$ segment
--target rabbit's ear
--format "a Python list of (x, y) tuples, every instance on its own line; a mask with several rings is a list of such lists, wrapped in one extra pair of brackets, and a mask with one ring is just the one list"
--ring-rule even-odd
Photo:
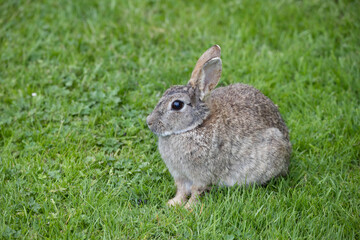
[(222, 62), (220, 58), (213, 58), (204, 64), (203, 68), (201, 69), (200, 76), (197, 87), (199, 88), (200, 92), (200, 99), (203, 100), (205, 96), (209, 93), (215, 88), (219, 81), (221, 76), (222, 68)]
[(189, 84), (194, 88), (199, 84), (198, 81), (201, 75), (201, 71), (206, 63), (210, 60), (214, 58), (220, 58), (221, 54), (221, 51), (220, 46), (216, 45), (215, 45), (211, 47), (206, 51), (203, 54), (198, 60), (195, 66), (190, 79), (188, 83)]

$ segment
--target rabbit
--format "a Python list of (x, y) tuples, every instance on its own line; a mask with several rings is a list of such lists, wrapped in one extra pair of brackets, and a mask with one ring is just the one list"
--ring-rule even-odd
[(175, 182), (177, 189), (176, 196), (166, 203), (170, 206), (185, 204), (185, 208), (189, 209), (198, 201), (199, 195), (213, 185), (227, 186), (257, 184), (263, 185), (274, 177), (287, 175), (292, 148), (289, 138), (289, 133), (276, 105), (258, 90), (251, 86), (239, 83), (214, 89), (219, 81), (222, 71), (221, 50), (218, 45), (214, 45), (203, 54), (197, 62), (187, 85), (179, 86), (173, 86), (166, 90), (153, 111), (146, 119), (148, 127), (158, 136), (158, 149)]

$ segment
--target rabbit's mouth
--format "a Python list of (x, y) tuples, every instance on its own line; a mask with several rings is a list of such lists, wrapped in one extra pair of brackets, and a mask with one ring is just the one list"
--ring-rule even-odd
[(159, 129), (155, 129), (150, 125), (148, 125), (149, 129), (156, 135), (160, 137), (166, 137), (174, 134), (174, 132), (170, 131), (156, 131)]
[(160, 120), (156, 121), (154, 121), (152, 117), (153, 117), (151, 113), (147, 118), (147, 120), (146, 121), (149, 128), (152, 132), (158, 136), (164, 137), (172, 135), (174, 133), (171, 131), (167, 131), (163, 130), (165, 129), (164, 123)]
[(190, 126), (184, 129), (179, 130), (175, 131), (165, 131), (160, 133), (156, 132), (149, 127), (151, 131), (155, 134), (160, 137), (165, 137), (173, 135), (177, 135), (185, 133), (190, 131), (197, 127), (195, 124), (194, 126)]

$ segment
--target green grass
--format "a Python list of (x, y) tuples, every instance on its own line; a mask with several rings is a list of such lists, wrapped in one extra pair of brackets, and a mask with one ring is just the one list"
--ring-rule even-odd
[[(72, 1), (68, 0), (58, 1), (0, 0), (0, 239), (154, 239), (360, 239), (360, 1), (286, 1), (178, 1)], [(289, 177), (275, 180), (265, 187), (239, 187), (215, 189), (201, 197), (201, 203), (191, 212), (178, 208), (167, 208), (164, 203), (176, 193), (173, 181), (157, 150), (156, 138), (146, 126), (145, 118), (152, 110), (160, 96), (170, 85), (186, 83), (198, 57), (214, 43), (222, 47), (223, 73), (220, 86), (238, 82), (250, 84), (261, 90), (277, 104), (290, 130), (293, 149)]]

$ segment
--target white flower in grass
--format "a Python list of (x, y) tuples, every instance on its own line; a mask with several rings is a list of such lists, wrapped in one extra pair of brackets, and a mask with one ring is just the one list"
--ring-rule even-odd
[(33, 96), (31, 97), (36, 97), (37, 96), (37, 92), (36, 94), (35, 92), (31, 94)]

